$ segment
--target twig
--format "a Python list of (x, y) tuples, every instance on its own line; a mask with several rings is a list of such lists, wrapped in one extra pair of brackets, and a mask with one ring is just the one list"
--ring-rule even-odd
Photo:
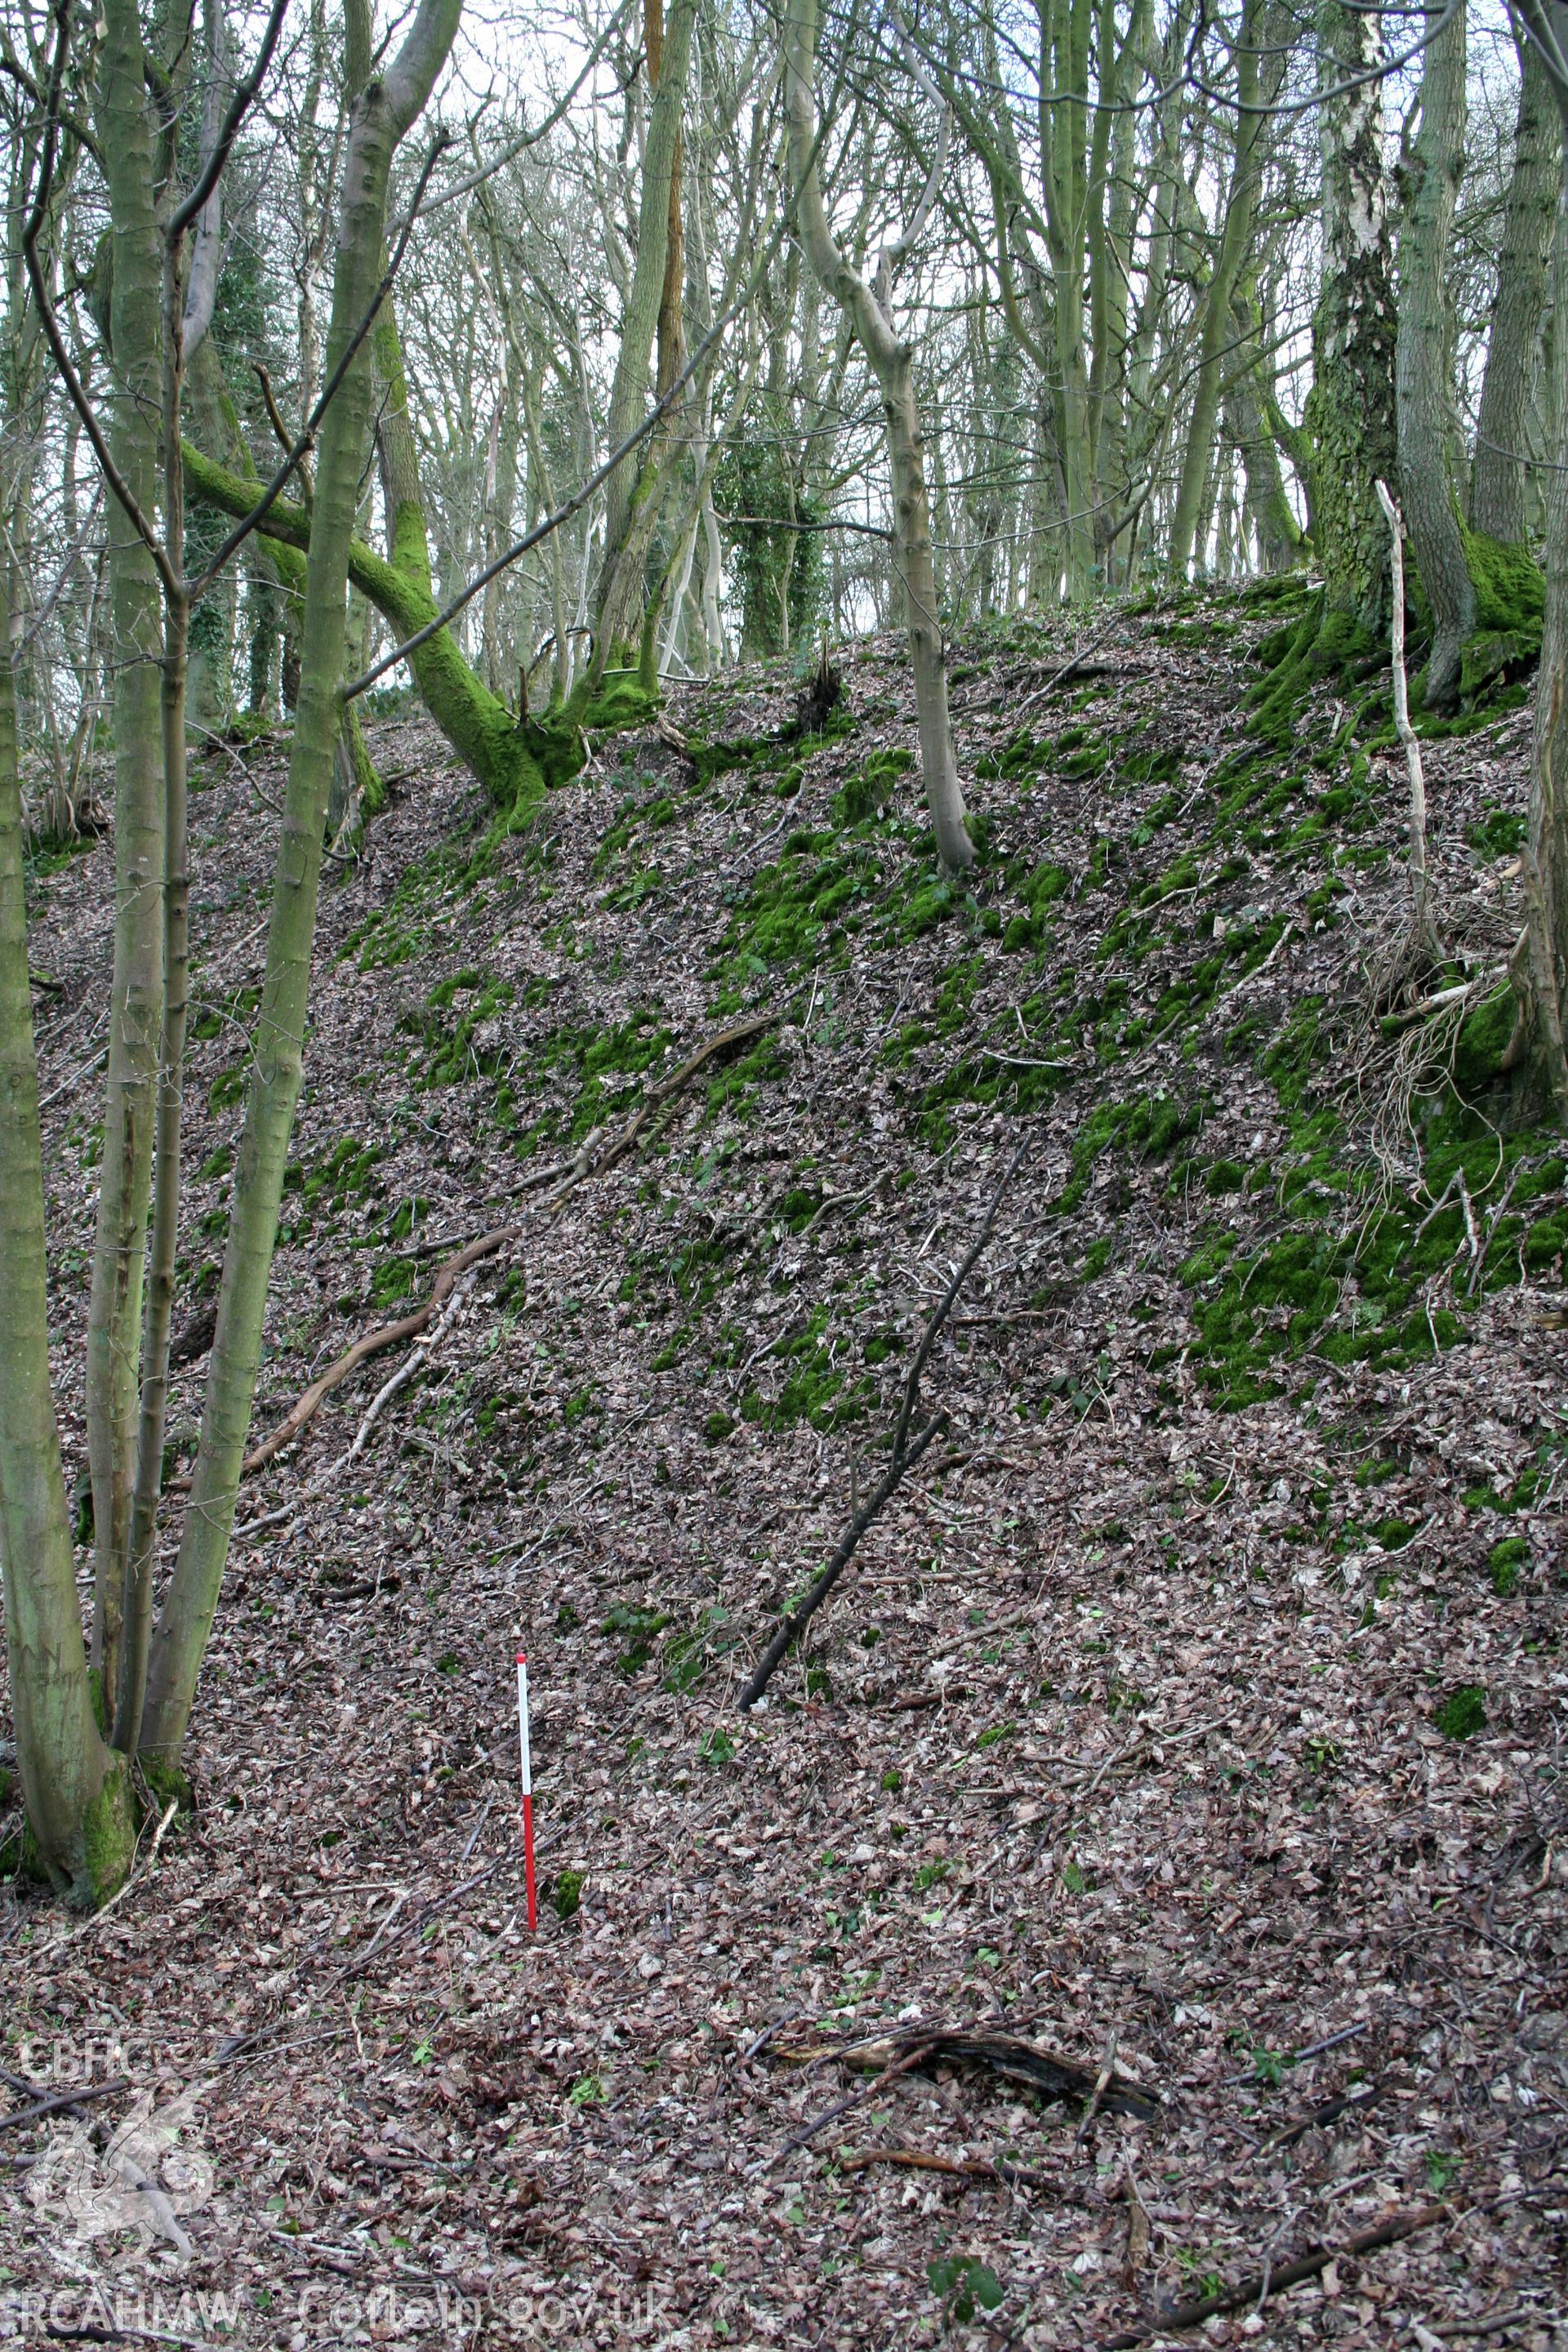
[(1427, 861), (1426, 797), (1420, 747), (1410, 719), (1405, 648), (1404, 524), (1401, 510), (1381, 478), (1375, 484), (1377, 497), (1390, 528), (1392, 591), (1391, 659), (1395, 730), (1405, 749), (1409, 782), (1409, 862), (1414, 942), (1420, 952), (1430, 951), (1436, 944), (1430, 908)]
[(493, 1876), (502, 1866), (505, 1857), (500, 1857), (444, 1895), (430, 1897), (403, 1916), (395, 1938), (389, 1934), (394, 1923), (402, 1914), (404, 1896), (398, 1898), (365, 1953), (336, 1972), (340, 1980), (351, 1979), (363, 1973), (391, 1941), (400, 1941), (411, 1931)]
[(1119, 624), (1121, 616), (1118, 614), (1104, 629), (1077, 654), (1052, 675), (1044, 685), (1016, 706), (1013, 716), (1016, 717), (1045, 698), (1069, 677), (1081, 668), (1110, 636)]
[(832, 2122), (874, 2093), (886, 2087), (893, 2079), (912, 2070), (931, 2053), (934, 2044), (921, 2042), (875, 2075), (859, 2084), (847, 2097), (826, 2109), (794, 2135), (773, 2154), (757, 2160), (747, 2168), (749, 2178), (763, 2173), (815, 2136)]
[(1263, 961), (1250, 971), (1246, 972), (1227, 990), (1224, 992), (1221, 1001), (1228, 1002), (1268, 971), (1296, 930), (1294, 919), (1287, 921), (1278, 939)]
[(1110, 2031), (1101, 2066), (1075, 2135), (1076, 2144), (1081, 2144), (1090, 2129), (1100, 2101), (1113, 2076), (1115, 2057), (1119, 2036), (1117, 2028), (1113, 2026)]
[[(0, 2116), (0, 2133), (63, 2110), (78, 2110), (87, 2103), (113, 2095), (131, 2087), (128, 2080), (118, 2078), (106, 2084), (81, 2085), (53, 2095), (35, 2096), (31, 2104)], [(5, 2080), (19, 2087), (25, 2079), (7, 2074)]]
[(1376, 2228), (1354, 2235), (1332, 2246), (1320, 2246), (1290, 2263), (1243, 2280), (1237, 2287), (1187, 2302), (1104, 2341), (1100, 2352), (1134, 2352), (1155, 2336), (1201, 2326), (1209, 2317), (1239, 2310), (1321, 2273), (1335, 2260), (1362, 2256), (1456, 2217), (1454, 2206), (1436, 2203), (1394, 2218)]

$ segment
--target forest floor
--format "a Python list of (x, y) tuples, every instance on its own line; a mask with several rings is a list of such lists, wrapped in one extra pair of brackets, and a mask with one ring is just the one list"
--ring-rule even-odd
[[(196, 1811), (144, 1834), (136, 1878), (109, 1914), (73, 1920), (17, 1878), (0, 1888), (5, 2063), (15, 2082), (121, 2086), (71, 2115), (0, 2120), (0, 2330), (142, 2328), (210, 2344), (1091, 2345), (1568, 2346), (1568, 1813), (1563, 1776), (1564, 1166), (1558, 1142), (1444, 1082), (1458, 1019), (1381, 1030), (1364, 981), (1402, 922), (1404, 773), (1383, 682), (1317, 700), (1289, 740), (1247, 731), (1271, 603), (1219, 597), (968, 637), (953, 649), (954, 719), (985, 853), (968, 889), (937, 881), (910, 769), (907, 672), (891, 639), (845, 657), (849, 726), (792, 747), (782, 669), (678, 692), (665, 734), (617, 738), (510, 835), (420, 721), (393, 716), (371, 730), (392, 800), (322, 898), (311, 1032), (255, 1425), (258, 1436), (355, 1337), (426, 1296), (437, 1265), (478, 1234), (520, 1221), (350, 1457), (389, 1355), (337, 1391), (301, 1440), (250, 1480), (188, 1749)], [(286, 744), (205, 760), (194, 802), (195, 989), (184, 1314), (210, 1302), (221, 1250)], [(38, 872), (34, 891), (62, 1427), (74, 1478), (111, 907), (104, 842)], [(1456, 971), (1500, 971), (1515, 929), (1529, 715), (1519, 706), (1426, 744), (1437, 898)], [(880, 1517), (763, 1709), (737, 1712), (743, 1673), (876, 1479), (914, 1342), (1022, 1140), (1026, 1149), (922, 1385), (950, 1423)], [(527, 1180), (618, 1129), (700, 1044), (758, 1008), (779, 1015), (668, 1101), (614, 1168), (554, 1201)], [(526, 1932), (512, 1675), (530, 1654), (542, 1902)], [(1073, 2061), (1072, 2096), (994, 2071), (1003, 2033)], [(188, 1455), (203, 1372), (193, 1335), (173, 1418), (175, 1457)]]

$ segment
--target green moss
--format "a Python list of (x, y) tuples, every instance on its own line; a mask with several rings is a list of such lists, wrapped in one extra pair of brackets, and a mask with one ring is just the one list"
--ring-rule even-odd
[(1433, 1718), (1436, 1727), (1445, 1737), (1458, 1741), (1471, 1738), (1485, 1728), (1488, 1721), (1485, 1706), (1485, 1691), (1481, 1685), (1465, 1685), (1457, 1687), (1435, 1712)]
[(135, 1805), (127, 1759), (111, 1754), (100, 1790), (89, 1805), (83, 1820), (81, 1859), (68, 1890), (70, 1902), (87, 1909), (99, 1909), (123, 1884), (134, 1858), (136, 1826)]
[(914, 768), (914, 757), (907, 749), (892, 748), (873, 751), (858, 770), (849, 775), (832, 802), (833, 813), (841, 824), (853, 825), (877, 815), (892, 793), (898, 777)]
[(1479, 1093), (1496, 1078), (1503, 1056), (1514, 1034), (1518, 1009), (1511, 986), (1506, 981), (1500, 989), (1466, 1016), (1456, 1041), (1452, 1066), (1455, 1083), (1462, 1094)]
[(1489, 1570), (1493, 1588), (1500, 1596), (1508, 1597), (1516, 1590), (1521, 1573), (1530, 1563), (1531, 1549), (1527, 1539), (1520, 1537), (1504, 1538), (1492, 1547), (1489, 1556)]
[(585, 1883), (585, 1873), (568, 1867), (558, 1874), (550, 1891), (550, 1899), (560, 1919), (564, 1923), (576, 1916), (580, 1907), (582, 1892)]
[(1521, 847), (1528, 835), (1528, 821), (1523, 814), (1489, 804), (1480, 819), (1468, 829), (1466, 836), (1468, 843), (1482, 856), (1495, 859), (1512, 854)]

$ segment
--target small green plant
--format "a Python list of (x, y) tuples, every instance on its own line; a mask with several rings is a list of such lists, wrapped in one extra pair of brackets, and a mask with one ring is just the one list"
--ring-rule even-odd
[(575, 1916), (579, 1910), (585, 1874), (581, 1870), (567, 1868), (561, 1871), (555, 1878), (550, 1898), (563, 1923)]
[(987, 2312), (998, 2310), (1004, 2298), (1002, 2286), (993, 2268), (976, 2258), (955, 2253), (937, 2258), (927, 2263), (927, 2276), (932, 2292), (942, 2300), (944, 2323), (967, 2326), (973, 2320), (976, 2307)]
[(881, 1777), (880, 1785), (883, 1790), (892, 1794), (901, 1790), (903, 1784), (902, 1775), (895, 1769), (888, 1769)]
[(1456, 2151), (1434, 2149), (1428, 2151), (1426, 2158), (1426, 2168), (1429, 2188), (1439, 2195), (1445, 2192), (1462, 2169), (1464, 2158)]
[(736, 1743), (722, 1728), (715, 1727), (709, 1733), (700, 1746), (698, 1752), (700, 1762), (711, 1767), (732, 1760), (737, 1752)]
[(948, 1875), (952, 1867), (951, 1863), (945, 1860), (936, 1860), (920, 1864), (915, 1873), (914, 1882), (917, 1891), (923, 1892)]
[(604, 2103), (605, 2095), (602, 2080), (596, 2073), (589, 2073), (578, 2078), (568, 2092), (568, 2103), (578, 2110)]
[(1434, 1720), (1438, 1730), (1452, 1740), (1468, 1739), (1487, 1727), (1484, 1689), (1480, 1685), (1465, 1685), (1457, 1687), (1436, 1711)]

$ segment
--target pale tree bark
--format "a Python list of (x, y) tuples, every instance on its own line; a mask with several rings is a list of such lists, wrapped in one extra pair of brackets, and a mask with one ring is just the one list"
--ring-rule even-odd
[(1236, 112), (1232, 164), (1215, 261), (1202, 299), (1198, 365), (1168, 547), (1171, 572), (1182, 578), (1192, 562), (1199, 516), (1213, 455), (1226, 363), (1233, 334), (1232, 308), (1236, 286), (1249, 259), (1258, 184), (1262, 120), (1255, 110), (1258, 88), (1258, 52), (1266, 0), (1245, 0), (1235, 54), (1238, 105)]
[[(1382, 137), (1382, 82), (1376, 79), (1326, 100), (1321, 109), (1323, 275), (1313, 326), (1313, 382), (1304, 421), (1310, 437), (1315, 553), (1325, 578), (1325, 613), (1317, 645), (1321, 662), (1368, 655), (1382, 644), (1389, 606), (1386, 531), (1374, 488), (1377, 478), (1394, 479), (1397, 457), (1394, 375), (1395, 331), (1390, 212)], [(1384, 52), (1378, 17), (1367, 11), (1321, 0), (1317, 19), (1320, 84), (1328, 89), (1382, 63)]]
[[(605, 445), (615, 450), (637, 428), (646, 403), (650, 362), (658, 340), (661, 372), (668, 355), (660, 323), (669, 336), (667, 276), (672, 205), (679, 207), (678, 163), (682, 110), (697, 0), (674, 0), (664, 37), (644, 152), (637, 251), (609, 406)], [(594, 641), (588, 677), (590, 691), (597, 686), (610, 657), (612, 645), (624, 633), (635, 592), (639, 548), (645, 551), (653, 522), (647, 515), (668, 426), (639, 460), (630, 455), (611, 475), (605, 488), (605, 539), (595, 598)], [(672, 299), (679, 310), (679, 285)], [(671, 365), (671, 383), (679, 369)]]
[(880, 389), (892, 477), (894, 556), (904, 594), (926, 795), (941, 863), (949, 873), (965, 872), (974, 862), (952, 740), (932, 551), (921, 425), (914, 381), (912, 347), (895, 329), (891, 307), (891, 271), (918, 234), (945, 160), (949, 116), (945, 116), (932, 172), (916, 217), (893, 246), (883, 249), (875, 287), (842, 254), (827, 221), (816, 163), (816, 113), (814, 83), (817, 32), (817, 0), (792, 0), (784, 28), (784, 72), (795, 202), (802, 239), (811, 268), (847, 314)]
[(1471, 477), (1470, 521), (1473, 529), (1507, 546), (1522, 546), (1526, 539), (1526, 443), (1531, 399), (1537, 386), (1548, 287), (1548, 256), (1561, 178), (1559, 125), (1549, 80), (1535, 43), (1521, 42), (1521, 87), (1511, 173), (1503, 228)]
[(1425, 700), (1433, 709), (1448, 708), (1458, 697), (1462, 649), (1476, 628), (1477, 599), (1459, 522), (1459, 497), (1454, 469), (1452, 324), (1445, 269), (1463, 164), (1466, 125), (1466, 13), (1462, 5), (1425, 50), (1418, 126), (1406, 142), (1402, 171), (1404, 203), (1399, 247), (1400, 280), (1396, 361), (1396, 414), (1403, 512), (1420, 576), (1433, 612), (1433, 638), (1426, 672)]
[[(369, 420), (370, 353), (360, 350), (323, 421), (320, 439), (308, 563), (300, 691), (274, 884), (267, 962), (199, 1445), (180, 1549), (154, 1632), (141, 1738), (142, 1753), (165, 1765), (174, 1763), (183, 1743), (226, 1563), (254, 1392), (287, 1155), (300, 1087), (322, 839), (339, 721), (349, 552)], [(340, 197), (329, 362), (334, 366), (372, 302), (382, 268), (389, 175), (395, 151), (424, 109), (456, 35), (461, 0), (424, 0), (385, 79), (367, 81), (354, 105)]]

